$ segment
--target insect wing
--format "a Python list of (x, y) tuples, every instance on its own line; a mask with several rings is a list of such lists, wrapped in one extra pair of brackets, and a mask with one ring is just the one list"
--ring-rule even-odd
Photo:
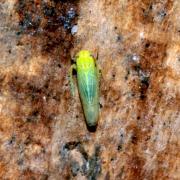
[(97, 74), (94, 72), (90, 72), (90, 71), (88, 72), (79, 74), (78, 79), (78, 83), (81, 99), (84, 105), (93, 104), (99, 103), (98, 102), (98, 85), (99, 87), (98, 83)]

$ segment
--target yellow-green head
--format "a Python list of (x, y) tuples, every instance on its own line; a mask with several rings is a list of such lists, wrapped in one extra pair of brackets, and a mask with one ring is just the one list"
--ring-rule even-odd
[(95, 61), (93, 57), (89, 51), (87, 50), (82, 50), (76, 55), (76, 59), (77, 69), (83, 69), (84, 71), (95, 67)]

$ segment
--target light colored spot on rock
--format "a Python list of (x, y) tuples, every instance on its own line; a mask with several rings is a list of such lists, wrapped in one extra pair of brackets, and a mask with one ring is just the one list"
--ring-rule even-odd
[(71, 30), (71, 34), (73, 35), (77, 33), (78, 29), (78, 26), (76, 25), (74, 25)]

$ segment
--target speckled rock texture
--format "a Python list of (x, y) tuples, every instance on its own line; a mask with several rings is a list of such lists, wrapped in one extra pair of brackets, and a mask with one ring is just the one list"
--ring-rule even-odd
[[(174, 0), (74, 0), (0, 0), (0, 7), (0, 136), (0, 179), (7, 180), (64, 180), (68, 179), (83, 180), (162, 180), (180, 180), (180, 0)], [(68, 81), (68, 70), (76, 53), (82, 49), (89, 49), (95, 56), (98, 54), (97, 64), (101, 67), (100, 94), (100, 116), (97, 128), (93, 133), (87, 129), (79, 96), (76, 90), (76, 97), (71, 97)]]

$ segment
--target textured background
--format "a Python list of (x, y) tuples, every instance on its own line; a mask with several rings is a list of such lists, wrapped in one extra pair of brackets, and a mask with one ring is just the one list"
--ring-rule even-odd
[[(124, 179), (129, 180), (144, 179), (148, 180), (155, 179), (180, 179), (180, 0), (87, 0), (74, 1), (70, 0), (0, 0), (0, 131), (0, 179), (18, 180), (23, 179), (48, 179), (52, 180), (61, 179), (76, 179), (80, 180), (89, 179), (115, 180)], [(71, 64), (71, 59), (80, 49), (89, 49), (95, 56), (98, 52), (99, 57), (97, 62), (101, 69), (102, 73), (100, 91), (100, 117), (98, 126), (95, 132), (88, 131), (86, 126), (80, 101), (77, 93), (73, 99), (70, 95), (68, 80), (68, 70)], [(73, 31), (78, 27), (77, 32)]]

